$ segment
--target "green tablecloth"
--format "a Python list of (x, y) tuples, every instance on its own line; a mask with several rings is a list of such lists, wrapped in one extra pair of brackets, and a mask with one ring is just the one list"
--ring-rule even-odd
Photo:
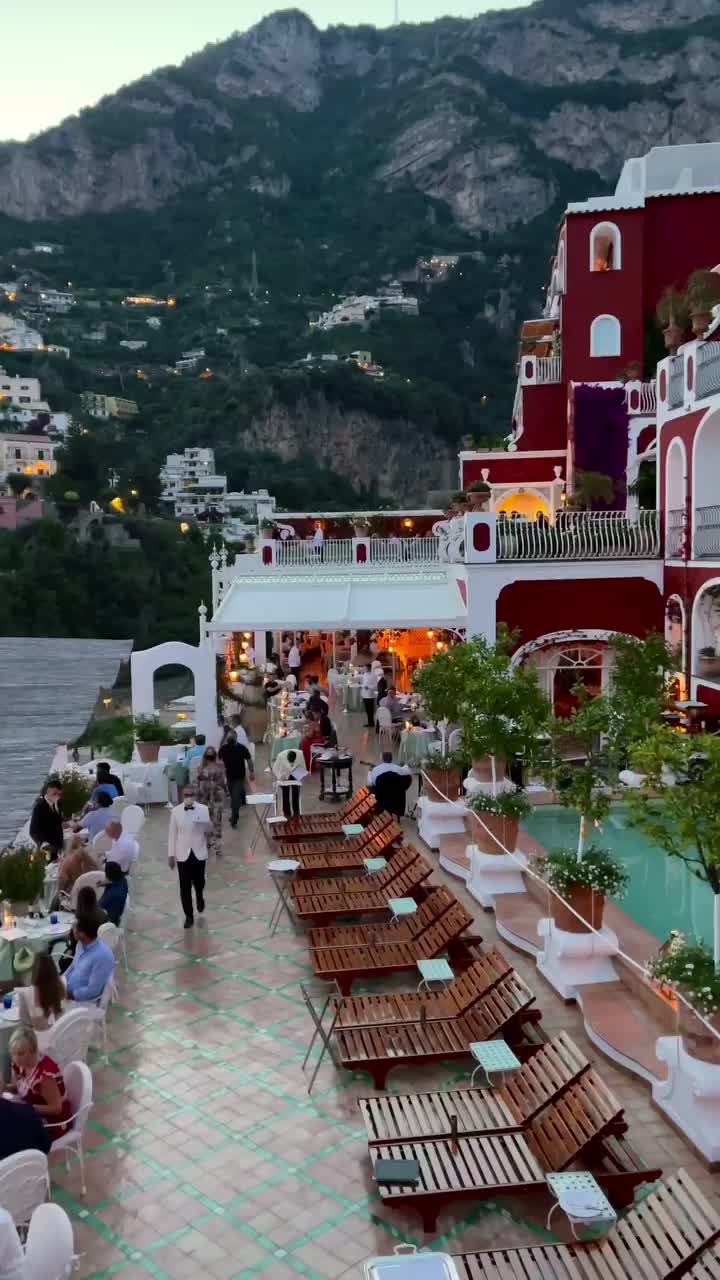
[(362, 710), (362, 697), (361, 686), (358, 684), (348, 684), (345, 688), (341, 690), (341, 694), (343, 701), (343, 708), (349, 712), (356, 712)]
[(271, 751), (271, 764), (283, 752), (287, 750), (298, 749), (300, 746), (301, 739), (299, 734), (286, 734), (288, 735), (275, 737), (273, 740)]
[(439, 739), (432, 732), (406, 730), (401, 733), (399, 751), (399, 761), (408, 765), (419, 766), (431, 755), (438, 751)]

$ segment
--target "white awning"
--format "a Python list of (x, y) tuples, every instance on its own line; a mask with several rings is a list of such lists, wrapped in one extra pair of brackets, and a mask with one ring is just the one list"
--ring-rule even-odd
[(366, 575), (310, 578), (299, 576), (248, 576), (235, 579), (209, 625), (213, 632), (228, 632), (244, 630), (334, 630), (429, 627), (434, 626), (463, 627), (466, 623), (466, 610), (456, 583), (444, 573), (427, 572), (392, 576)]

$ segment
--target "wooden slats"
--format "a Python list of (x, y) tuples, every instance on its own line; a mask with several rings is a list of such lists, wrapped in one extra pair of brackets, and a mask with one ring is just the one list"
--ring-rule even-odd
[(572, 1086), (538, 1118), (531, 1123), (528, 1132), (528, 1142), (540, 1164), (548, 1172), (560, 1172), (581, 1155), (587, 1146), (621, 1123), (623, 1114), (622, 1106), (606, 1087), (595, 1072), (591, 1070)]
[(334, 885), (331, 891), (305, 894), (295, 899), (292, 905), (298, 919), (319, 922), (333, 920), (339, 916), (360, 916), (368, 914), (389, 914), (387, 903), (389, 896), (411, 896), (432, 873), (432, 868), (425, 858), (419, 856), (407, 869), (394, 880), (390, 892), (387, 886), (378, 890), (370, 890), (377, 880), (368, 877), (365, 883), (367, 887), (364, 893), (345, 894), (342, 882), (328, 882)]
[(271, 828), (273, 837), (284, 842), (299, 841), (314, 837), (323, 838), (334, 835), (339, 838), (342, 834), (342, 827), (347, 824), (368, 822), (376, 811), (376, 799), (366, 786), (361, 789), (339, 809), (331, 814), (305, 815), (291, 818)]
[(418, 851), (412, 844), (404, 843), (397, 851), (386, 867), (371, 877), (364, 875), (353, 877), (334, 877), (323, 880), (316, 880), (311, 882), (295, 881), (293, 885), (293, 895), (298, 898), (316, 893), (331, 893), (337, 891), (347, 894), (367, 892), (368, 888), (387, 888), (420, 856)]
[(402, 827), (391, 814), (383, 813), (373, 818), (361, 835), (348, 838), (298, 842), (282, 842), (279, 854), (300, 860), (303, 869), (322, 865), (323, 857), (343, 857), (348, 859), (348, 866), (362, 867), (364, 858), (386, 855), (393, 845), (402, 839)]
[(420, 993), (376, 994), (360, 997), (348, 997), (340, 1004), (336, 1024), (337, 1028), (407, 1021), (430, 1021), (455, 1018), (475, 1004), (481, 1002), (494, 985), (512, 971), (498, 951), (489, 951), (476, 960), (464, 973), (455, 977), (444, 991)]
[(420, 1169), (420, 1179), (416, 1186), (383, 1185), (377, 1189), (384, 1200), (402, 1199), (408, 1201), (428, 1193), (442, 1195), (471, 1192), (479, 1198), (497, 1194), (501, 1191), (537, 1188), (545, 1185), (544, 1174), (521, 1135), (506, 1134), (488, 1138), (459, 1138), (455, 1150), (449, 1140), (429, 1141), (413, 1143), (381, 1144), (372, 1148), (370, 1153), (373, 1167), (378, 1159), (416, 1159)]
[(431, 892), (413, 915), (393, 922), (365, 925), (331, 926), (311, 929), (308, 935), (309, 946), (313, 950), (331, 946), (356, 945), (373, 945), (388, 941), (409, 940), (415, 937), (433, 921), (439, 918), (455, 901), (454, 896), (444, 887), (438, 887)]

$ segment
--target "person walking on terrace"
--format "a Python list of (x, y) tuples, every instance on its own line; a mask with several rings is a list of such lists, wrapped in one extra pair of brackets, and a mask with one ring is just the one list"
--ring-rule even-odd
[(195, 893), (195, 903), (199, 916), (205, 912), (205, 879), (208, 854), (207, 835), (211, 825), (210, 816), (207, 806), (196, 802), (194, 786), (187, 784), (183, 787), (181, 803), (172, 809), (168, 840), (168, 861), (172, 870), (177, 865), (181, 903), (185, 917), (184, 928), (189, 930), (194, 923), (193, 889)]

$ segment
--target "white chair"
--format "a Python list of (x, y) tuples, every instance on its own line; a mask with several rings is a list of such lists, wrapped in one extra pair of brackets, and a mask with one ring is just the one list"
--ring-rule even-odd
[(6, 1209), (16, 1226), (23, 1229), (27, 1227), (35, 1209), (49, 1198), (50, 1189), (47, 1156), (42, 1152), (35, 1150), (26, 1150), (10, 1156), (0, 1162), (0, 1206)]
[(114, 970), (107, 981), (97, 1002), (86, 1002), (84, 1006), (99, 1032), (102, 1039), (102, 1052), (107, 1066), (109, 1059), (107, 1023), (107, 1011), (113, 999), (117, 993)]
[(376, 714), (376, 723), (380, 739), (381, 748), (385, 743), (392, 750), (395, 741), (399, 733), (399, 727), (393, 724), (390, 709), (383, 707), (378, 707)]
[(23, 1280), (66, 1280), (72, 1273), (74, 1262), (74, 1245), (72, 1225), (66, 1212), (58, 1204), (48, 1203), (39, 1206), (32, 1215), (26, 1241), (23, 1275)]
[(129, 802), (129, 806), (136, 805), (142, 800), (144, 796), (144, 787), (140, 782), (129, 779), (125, 779), (123, 783), (125, 795), (125, 797)]
[(62, 1070), (71, 1062), (86, 1060), (96, 1020), (88, 1008), (80, 1005), (71, 1008), (60, 1017), (48, 1033), (47, 1052)]
[(52, 1140), (52, 1130), (64, 1127), (58, 1124), (51, 1124), (47, 1126), (51, 1133), (51, 1155), (64, 1151), (66, 1155), (66, 1168), (70, 1167), (70, 1152), (74, 1151), (80, 1163), (82, 1195), (86, 1194), (84, 1168), (83, 1135), (89, 1112), (93, 1103), (93, 1081), (89, 1067), (83, 1062), (70, 1062), (63, 1070), (66, 1097), (70, 1104), (71, 1116), (66, 1123), (66, 1131)]
[(137, 804), (129, 804), (122, 813), (121, 818), (121, 824), (124, 832), (136, 837), (144, 825), (145, 821), (145, 816), (141, 807)]
[(105, 887), (106, 881), (104, 872), (100, 871), (90, 871), (79, 876), (72, 887), (70, 895), (70, 905), (72, 910), (75, 910), (79, 893), (82, 888), (88, 887), (94, 890), (98, 899), (100, 896), (100, 890)]
[(93, 839), (91, 845), (91, 851), (94, 856), (104, 862), (107, 854), (112, 846), (112, 839), (103, 831), (97, 834)]
[[(125, 947), (124, 928), (122, 922), (126, 919), (127, 909), (127, 901), (119, 927), (112, 922), (107, 920), (98, 930), (98, 938), (108, 946), (116, 957), (118, 950), (122, 950), (124, 965), (127, 972), (127, 959)], [(113, 973), (113, 980), (115, 987), (113, 999), (117, 997), (117, 982)]]
[(125, 809), (131, 802), (125, 795), (114, 798), (110, 807), (110, 812), (113, 817), (120, 817)]
[(461, 729), (455, 729), (449, 735), (447, 743), (447, 749), (450, 754), (456, 752), (460, 749), (462, 732)]

